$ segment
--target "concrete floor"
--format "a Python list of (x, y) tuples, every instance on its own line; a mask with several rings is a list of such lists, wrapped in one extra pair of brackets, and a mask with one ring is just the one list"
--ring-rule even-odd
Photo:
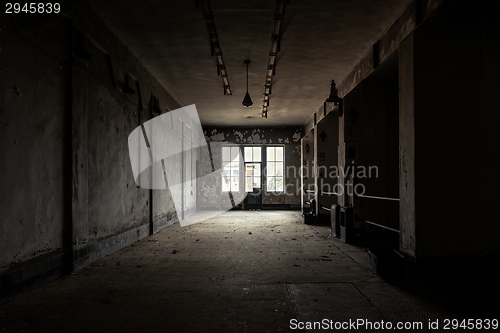
[[(374, 309), (380, 318), (390, 318), (399, 315), (404, 318), (418, 310), (419, 317), (434, 313), (440, 318), (462, 318), (468, 315), (489, 315), (497, 313), (498, 307), (487, 306), (488, 297), (498, 299), (496, 293), (481, 293), (488, 284), (444, 283), (428, 285), (422, 284), (408, 291), (384, 281), (371, 272), (366, 252), (328, 237), (328, 227), (311, 227), (302, 223), (297, 211), (232, 211), (200, 223), (182, 228), (177, 224), (167, 228), (89, 266), (0, 307), (0, 332), (269, 332), (290, 331), (290, 319), (308, 319), (302, 305), (323, 316), (335, 320), (335, 304), (314, 310), (315, 303), (321, 296), (307, 300), (307, 290), (325, 285), (325, 291), (348, 283), (369, 309)], [(388, 297), (392, 293), (403, 298), (407, 308), (399, 313), (400, 305), (391, 303), (386, 307), (378, 301)], [(355, 303), (341, 307), (353, 319), (357, 319)], [(469, 308), (456, 305), (455, 297), (464, 301), (473, 301)], [(453, 287), (445, 293), (435, 293), (445, 285)], [(488, 309), (489, 313), (480, 312), (480, 308)], [(467, 312), (470, 307), (477, 312)]]

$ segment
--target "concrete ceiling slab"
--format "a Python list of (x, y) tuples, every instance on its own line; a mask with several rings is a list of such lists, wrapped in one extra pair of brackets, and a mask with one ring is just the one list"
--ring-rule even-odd
[[(181, 105), (196, 104), (203, 125), (244, 126), (264, 127), (269, 126), (289, 126), (304, 125), (328, 95), (330, 80), (340, 82), (404, 10), (411, 0), (325, 0), (303, 1), (292, 0), (286, 5), (282, 30), (281, 49), (277, 57), (276, 74), (274, 78), (268, 118), (260, 117), (276, 5), (275, 1), (252, 0), (246, 1), (212, 0), (211, 5), (229, 81), (233, 94), (225, 96), (221, 77), (217, 76), (216, 58), (211, 56), (210, 43), (201, 8), (196, 8), (195, 1), (125, 0), (89, 0), (92, 6), (118, 36), (157, 78)], [(246, 67), (243, 61), (247, 57), (252, 61), (249, 67), (249, 92), (255, 105), (245, 109), (241, 104), (246, 91)]]

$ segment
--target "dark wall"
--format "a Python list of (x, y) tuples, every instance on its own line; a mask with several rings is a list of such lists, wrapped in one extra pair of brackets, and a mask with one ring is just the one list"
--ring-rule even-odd
[[(414, 186), (415, 223), (405, 230), (405, 237), (414, 239), (407, 245), (415, 247), (406, 251), (420, 257), (483, 256), (492, 251), (498, 251), (498, 229), (491, 212), (494, 208), (492, 184), (497, 180), (498, 163), (491, 158), (495, 154), (498, 128), (497, 99), (498, 83), (491, 79), (499, 75), (498, 66), (493, 59), (499, 52), (498, 20), (493, 20), (490, 9), (484, 7), (485, 2), (472, 3), (465, 1), (447, 1), (436, 13), (417, 28), (414, 33), (403, 44), (405, 51), (400, 56), (401, 71), (408, 75), (403, 78), (401, 124), (410, 125), (402, 128), (403, 148), (414, 149), (414, 161), (407, 158), (408, 151), (402, 150), (403, 163), (413, 164), (408, 170), (403, 164), (402, 177), (414, 177), (414, 183), (409, 185), (404, 180), (401, 186), (403, 192)], [(402, 206), (402, 213), (413, 208), (409, 206)]]
[(75, 8), (67, 6), (64, 15), (59, 15), (46, 22), (34, 17), (33, 21), (22, 21), (12, 17), (1, 17), (0, 46), (0, 61), (2, 73), (0, 77), (0, 117), (1, 165), (2, 175), (0, 190), (0, 272), (13, 271), (16, 275), (25, 266), (42, 259), (41, 264), (26, 270), (26, 280), (61, 266), (60, 259), (53, 268), (49, 257), (65, 251), (65, 262), (77, 269), (177, 220), (173, 201), (168, 190), (151, 190), (138, 188), (133, 177), (128, 150), (128, 135), (138, 126), (153, 117), (151, 96), (158, 98), (161, 114), (180, 106), (95, 14), (82, 3)]
[(498, 19), (500, 16), (500, 7), (498, 2), (491, 2), (485, 8), (483, 15), (484, 19), (483, 28), (483, 77), (482, 94), (484, 101), (482, 112), (478, 112), (488, 116), (481, 121), (481, 132), (480, 141), (489, 144), (480, 145), (481, 163), (478, 163), (481, 170), (481, 174), (486, 176), (483, 182), (483, 191), (481, 197), (484, 198), (483, 204), (485, 211), (484, 219), (488, 222), (488, 231), (487, 236), (488, 248), (490, 252), (500, 253), (500, 242), (498, 238), (500, 234), (500, 219), (495, 208), (497, 206), (499, 194), (497, 185), (500, 184), (500, 174), (498, 164), (500, 157), (500, 151), (494, 143), (500, 142), (500, 133), (499, 129), (500, 119), (500, 82), (499, 78), (500, 72), (500, 25)]
[[(355, 182), (361, 185), (356, 191), (364, 191), (364, 195), (393, 198), (399, 198), (399, 190), (398, 145), (399, 145), (398, 130), (398, 88), (397, 81), (393, 80), (392, 76), (386, 80), (380, 79), (364, 82), (360, 87), (363, 91), (363, 103), (360, 109), (349, 109), (345, 111), (347, 117), (355, 117), (355, 121), (361, 129), (359, 146), (359, 156), (355, 164), (359, 165), (358, 173), (360, 177), (356, 177)], [(354, 207), (362, 219), (381, 224), (399, 230), (399, 206), (397, 201), (382, 200), (367, 198), (356, 198)], [(393, 70), (394, 77), (397, 77), (397, 68)], [(365, 175), (363, 170), (369, 170)]]
[[(477, 221), (478, 214), (473, 207), (480, 203), (476, 194), (481, 193), (483, 180), (474, 180), (470, 169), (481, 159), (467, 158), (468, 154), (476, 150), (479, 142), (474, 139), (481, 131), (481, 124), (483, 120), (475, 115), (477, 110), (483, 107), (481, 99), (467, 98), (460, 98), (464, 93), (469, 96), (481, 96), (483, 75), (481, 63), (482, 39), (481, 11), (473, 7), (448, 3), (436, 14), (415, 31), (415, 122), (416, 204), (418, 212), (418, 222), (417, 253), (423, 256), (430, 255), (448, 255), (456, 251), (470, 252), (486, 250), (485, 236), (484, 221)], [(468, 202), (465, 206), (459, 204), (461, 200)], [(472, 229), (472, 224), (479, 228)]]
[[(65, 154), (65, 130), (70, 98), (70, 67), (66, 54), (61, 54), (58, 49), (49, 48), (41, 42), (34, 42), (33, 30), (19, 31), (26, 26), (4, 26), (7, 22), (1, 20), (0, 51), (0, 168), (1, 172), (0, 185), (0, 272), (7, 270), (9, 266), (47, 253), (59, 251), (63, 249), (63, 229), (64, 219), (63, 208), (65, 204), (64, 191), (65, 159), (72, 158)], [(56, 20), (49, 26), (36, 26), (39, 40), (50, 35), (51, 42), (62, 48), (68, 47), (69, 33), (66, 20)], [(51, 28), (58, 29), (59, 33), (52, 33)]]

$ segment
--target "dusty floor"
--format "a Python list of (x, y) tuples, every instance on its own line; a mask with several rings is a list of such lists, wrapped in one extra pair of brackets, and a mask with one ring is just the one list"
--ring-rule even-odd
[[(385, 299), (379, 290), (402, 297), (409, 306), (405, 311), (414, 312), (412, 307), (425, 310), (419, 316), (438, 313), (443, 318), (456, 315), (463, 317), (467, 313), (458, 313), (441, 301), (449, 296), (427, 300), (403, 292), (374, 275), (368, 265), (367, 255), (361, 250), (328, 238), (329, 229), (325, 227), (311, 227), (302, 223), (296, 211), (233, 211), (200, 223), (181, 228), (178, 224), (167, 228), (93, 264), (86, 268), (56, 281), (0, 307), (0, 332), (271, 332), (290, 331), (290, 319), (308, 319), (311, 314), (335, 317), (333, 310), (336, 306), (346, 311), (343, 318), (356, 319), (356, 308), (367, 305), (367, 311), (375, 310), (375, 318), (389, 318), (397, 316), (398, 303), (387, 309), (377, 303)], [(338, 286), (346, 286), (350, 288), (345, 298), (359, 297), (361, 303), (336, 304), (314, 308), (319, 299), (327, 297)], [(475, 294), (480, 303), (488, 301), (481, 295)], [(319, 290), (320, 294), (315, 298), (311, 296)], [(456, 286), (457, 290), (463, 287), (463, 283)]]

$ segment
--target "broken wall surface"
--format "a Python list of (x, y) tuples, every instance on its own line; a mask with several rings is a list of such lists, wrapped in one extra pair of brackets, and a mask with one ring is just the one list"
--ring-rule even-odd
[[(34, 30), (30, 29), (24, 34), (21, 29), (27, 28), (22, 25), (5, 27), (2, 20), (0, 35), (0, 65), (1, 69), (0, 80), (0, 167), (2, 174), (0, 181), (0, 213), (2, 217), (0, 224), (0, 273), (8, 270), (10, 266), (50, 253), (60, 252), (63, 248), (63, 230), (65, 221), (64, 208), (70, 198), (64, 196), (64, 190), (67, 183), (65, 176), (70, 177), (65, 168), (65, 160), (72, 158), (67, 155), (67, 125), (70, 99), (70, 65), (65, 55), (52, 48), (48, 49), (42, 42), (34, 42)], [(62, 49), (69, 40), (69, 33), (66, 20), (56, 20), (49, 26), (37, 26), (40, 39), (49, 35), (52, 43)], [(50, 29), (57, 29), (58, 33), (53, 33)]]
[[(175, 100), (93, 12), (84, 4), (65, 8), (64, 15), (36, 18), (31, 21), (16, 20), (2, 16), (0, 20), (0, 61), (2, 73), (0, 77), (0, 147), (2, 176), (0, 190), (0, 272), (2, 276), (1, 297), (2, 302), (60, 276), (64, 273), (84, 266), (178, 220), (171, 194), (168, 190), (152, 190), (140, 188), (136, 185), (132, 172), (127, 143), (128, 135), (137, 127), (157, 115), (181, 107)], [(195, 196), (186, 196), (186, 204), (195, 210)], [(191, 161), (195, 164), (198, 156), (194, 152)]]
[[(200, 158), (200, 171), (202, 175), (212, 171), (212, 164), (216, 170), (220, 168), (222, 159), (221, 152), (221, 143), (226, 142), (240, 146), (250, 145), (263, 147), (263, 151), (267, 146), (284, 146), (285, 170), (285, 181), (284, 186), (286, 190), (282, 193), (269, 193), (263, 185), (262, 201), (263, 207), (288, 208), (300, 208), (300, 202), (301, 198), (300, 189), (301, 185), (300, 174), (301, 159), (300, 150), (300, 140), (302, 136), (302, 128), (224, 128), (204, 127), (204, 131), (207, 142), (211, 148), (210, 151), (213, 157), (207, 156)], [(220, 180), (214, 179), (214, 183), (200, 185), (201, 190), (198, 201), (199, 208), (209, 208), (218, 205), (214, 200), (221, 189)], [(265, 184), (265, 175), (263, 175), (263, 184)]]
[[(83, 266), (99, 257), (122, 247), (177, 219), (172, 198), (168, 190), (150, 190), (137, 187), (132, 173), (127, 143), (128, 136), (134, 129), (157, 115), (180, 106), (145, 68), (88, 8), (82, 8), (79, 16), (74, 19), (74, 29), (73, 48), (74, 52), (73, 79), (73, 110), (74, 118), (73, 149), (74, 159), (80, 161), (80, 166), (72, 166), (77, 178), (73, 182), (75, 191), (81, 191), (74, 195), (74, 205), (81, 205), (73, 211), (73, 234), (72, 241), (76, 256), (75, 267)], [(123, 235), (109, 242), (105, 240), (117, 235)]]

